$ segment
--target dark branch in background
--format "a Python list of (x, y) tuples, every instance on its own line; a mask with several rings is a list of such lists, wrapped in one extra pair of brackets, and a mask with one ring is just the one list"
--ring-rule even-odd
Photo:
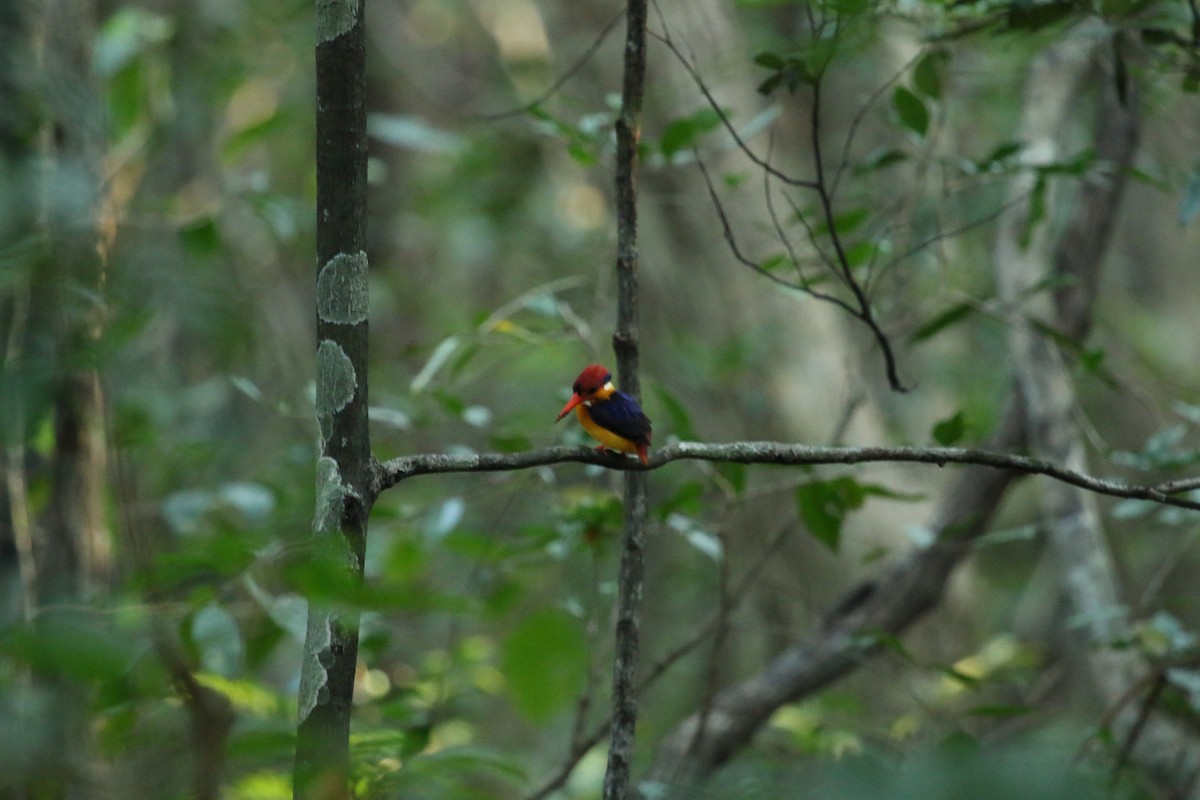
[[(722, 614), (732, 613), (759, 577), (763, 568), (788, 537), (789, 529), (785, 528), (776, 534), (742, 576), (728, 596), (727, 608), (714, 614), (689, 636), (664, 655), (648, 669), (638, 685), (639, 696), (670, 671), (673, 666), (715, 634), (723, 623)], [(598, 745), (610, 729), (611, 719), (604, 719), (589, 735), (577, 739), (563, 764), (533, 792), (524, 800), (543, 800), (564, 785), (581, 759), (594, 747)]]
[[(798, 285), (780, 277), (769, 270), (765, 269), (757, 262), (745, 255), (740, 249), (728, 218), (717, 194), (706, 165), (697, 152), (696, 163), (702, 175), (722, 227), (724, 237), (737, 261), (766, 279), (786, 288), (802, 291), (816, 298), (833, 304), (852, 315), (856, 313), (855, 309), (842, 299), (812, 288), (807, 281), (800, 275)], [(793, 250), (790, 241), (781, 237), (790, 254)]]
[(227, 759), (228, 738), (236, 719), (230, 699), (223, 693), (205, 685), (197, 679), (174, 634), (163, 624), (156, 622), (153, 639), (158, 656), (171, 678), (171, 682), (188, 712), (191, 724), (191, 734), (193, 773), (193, 800), (218, 800), (221, 796), (221, 784)]
[(742, 137), (718, 103), (705, 82), (693, 64), (691, 59), (684, 54), (666, 33), (661, 34), (650, 32), (651, 36), (666, 46), (688, 73), (707, 102), (717, 115), (721, 123), (740, 151), (757, 166), (787, 185), (815, 190), (818, 186), (814, 181), (794, 177), (784, 172), (756, 154)]
[[(828, 231), (834, 252), (832, 258), (813, 243), (822, 260), (851, 295), (853, 303), (826, 293), (814, 291), (805, 279), (795, 283), (778, 278), (742, 253), (735, 243), (735, 237), (707, 171), (697, 157), (703, 176), (722, 223), (725, 237), (739, 262), (774, 282), (808, 294), (816, 299), (832, 303), (866, 326), (873, 336), (883, 358), (885, 371), (890, 387), (897, 392), (908, 391), (899, 377), (897, 361), (889, 339), (876, 318), (865, 288), (855, 276), (836, 224), (834, 205), (834, 190), (826, 177), (821, 147), (821, 76), (826, 64), (810, 82), (812, 93), (812, 108), (810, 124), (810, 142), (815, 172), (815, 179), (798, 179), (783, 172), (755, 153), (743, 139), (718, 103), (689, 57), (684, 54), (666, 32), (654, 35), (657, 40), (663, 43), (685, 69), (740, 151), (764, 172), (790, 186), (815, 192), (819, 204), (822, 222)], [(797, 209), (798, 214), (811, 234), (811, 227)], [(786, 237), (780, 236), (790, 253), (792, 249)]]
[(908, 391), (899, 379), (895, 357), (889, 340), (876, 319), (870, 302), (863, 288), (854, 276), (837, 226), (832, 202), (833, 198), (826, 181), (821, 144), (821, 72), (812, 80), (812, 106), (810, 131), (811, 135), (812, 157), (815, 166), (817, 187), (816, 192), (837, 258), (836, 262), (841, 272), (844, 284), (852, 293), (858, 306), (855, 315), (872, 333), (884, 359), (886, 372), (891, 389), (900, 392)]
[[(640, 399), (639, 358), (639, 314), (637, 216), (637, 184), (638, 150), (646, 73), (646, 35), (648, 0), (627, 0), (622, 99), (616, 125), (616, 153), (615, 178), (617, 230), (617, 252), (616, 263), (618, 302), (616, 326), (612, 342), (617, 361), (618, 378), (623, 390)], [(624, 476), (624, 534), (617, 582), (616, 619), (613, 666), (611, 742), (602, 794), (603, 800), (623, 800), (629, 796), (638, 706), (636, 690), (637, 663), (640, 645), (641, 609), (644, 575), (645, 521), (647, 514), (646, 476), (632, 471)]]
[[(968, 467), (946, 493), (930, 527), (936, 543), (888, 570), (882, 578), (851, 590), (807, 640), (785, 651), (761, 672), (723, 692), (698, 744), (695, 739), (700, 717), (695, 713), (669, 734), (649, 777), (672, 782), (671, 789), (686, 797), (690, 787), (735, 754), (781, 704), (805, 697), (856, 668), (861, 661), (881, 646), (881, 638), (898, 634), (938, 603), (953, 568), (970, 552), (971, 542), (987, 530), (989, 521), (1017, 473)], [(1058, 323), (1063, 330), (1082, 335), (1091, 323), (1091, 301), (1098, 278), (1094, 265), (1100, 263), (1109, 226), (1095, 221), (1110, 219), (1120, 197), (1120, 179), (1087, 185), (1075, 216), (1059, 240), (1055, 265), (1059, 273), (1078, 277), (1078, 297), (1058, 297)], [(1195, 796), (1195, 747), (1179, 748), (1179, 740), (1190, 741), (1190, 735), (1176, 736), (1170, 729), (1143, 748), (1148, 756), (1140, 759), (1170, 796)], [(1010, 394), (1010, 411), (988, 447), (1008, 450), (1026, 448), (1046, 427), (1037, 410), (1025, 405), (1023, 387), (1015, 387)], [(1037, 470), (1067, 484), (1097, 492), (1095, 480), (1063, 467)], [(1118, 761), (1133, 751), (1133, 743), (1150, 724), (1144, 705), (1133, 721)], [(1194, 488), (1196, 482), (1184, 479), (1141, 489), (1159, 500), (1173, 492)], [(1133, 144), (1125, 137), (1129, 152), (1112, 154), (1113, 163), (1127, 165)], [(1056, 525), (1076, 516), (1060, 509), (1053, 518)], [(1096, 136), (1118, 141), (1122, 138), (1109, 130)], [(1071, 422), (1059, 420), (1055, 428), (1071, 427)], [(1110, 658), (1100, 668), (1110, 670), (1115, 664)]]
[[(648, 778), (671, 783), (674, 797), (687, 797), (691, 788), (745, 746), (771, 714), (782, 705), (815, 692), (857, 668), (891, 636), (898, 635), (921, 616), (938, 605), (951, 572), (971, 550), (971, 541), (985, 532), (1003, 494), (1020, 472), (992, 469), (974, 462), (953, 481), (928, 526), (936, 543), (909, 556), (876, 578), (850, 590), (808, 637), (783, 652), (757, 674), (724, 690), (716, 697), (701, 736), (697, 737), (698, 714), (687, 718), (666, 736)], [(1013, 406), (988, 446), (1007, 450), (1020, 447), (1023, 440), (1023, 413)]]
[(1200, 479), (1148, 485), (1138, 485), (1090, 475), (1030, 457), (995, 450), (946, 447), (831, 447), (772, 442), (743, 442), (721, 443), (680, 442), (661, 447), (650, 455), (648, 465), (644, 466), (636, 459), (599, 452), (591, 448), (563, 446), (513, 453), (485, 453), (465, 455), (426, 454), (399, 457), (377, 465), (376, 489), (383, 491), (404, 480), (421, 475), (460, 473), (510, 471), (571, 462), (635, 472), (654, 470), (674, 461), (693, 460), (722, 463), (798, 466), (841, 465), (872, 463), (923, 463), (940, 467), (951, 464), (990, 468), (1018, 474), (1040, 475), (1099, 494), (1119, 498), (1140, 499), (1171, 506), (1200, 511), (1200, 500), (1178, 496), (1178, 487), (1200, 483)]

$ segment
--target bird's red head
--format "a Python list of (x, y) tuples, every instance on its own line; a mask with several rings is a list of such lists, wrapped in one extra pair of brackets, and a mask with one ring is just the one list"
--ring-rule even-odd
[(594, 364), (585, 368), (579, 375), (573, 385), (573, 395), (558, 416), (556, 421), (560, 420), (578, 405), (588, 400), (610, 383), (612, 376), (610, 371), (605, 366)]

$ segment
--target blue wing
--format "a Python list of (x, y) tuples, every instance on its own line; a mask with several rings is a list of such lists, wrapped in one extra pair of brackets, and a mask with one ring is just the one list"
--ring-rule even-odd
[(617, 390), (606, 400), (593, 403), (588, 410), (593, 420), (602, 427), (637, 444), (649, 444), (651, 436), (651, 421), (644, 413), (634, 398)]

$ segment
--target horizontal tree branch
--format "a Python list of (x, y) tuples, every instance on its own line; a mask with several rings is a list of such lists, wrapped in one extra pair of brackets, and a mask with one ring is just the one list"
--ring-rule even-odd
[(890, 462), (934, 464), (940, 467), (949, 464), (969, 464), (1046, 477), (1106, 496), (1144, 500), (1200, 511), (1200, 501), (1166, 491), (1181, 482), (1146, 486), (1093, 476), (1030, 457), (981, 449), (946, 447), (833, 447), (762, 441), (740, 441), (728, 443), (679, 442), (664, 446), (652, 454), (647, 465), (642, 465), (638, 460), (582, 447), (561, 446), (513, 453), (425, 454), (399, 457), (376, 465), (375, 491), (383, 491), (408, 478), (431, 474), (511, 471), (565, 463), (590, 464), (618, 470), (653, 470), (674, 461), (691, 460), (726, 463), (801, 466)]

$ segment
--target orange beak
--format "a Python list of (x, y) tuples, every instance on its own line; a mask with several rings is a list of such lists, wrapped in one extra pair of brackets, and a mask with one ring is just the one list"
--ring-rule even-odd
[(577, 406), (584, 401), (584, 397), (576, 393), (575, 393), (564, 407), (557, 417), (555, 422), (559, 421)]

